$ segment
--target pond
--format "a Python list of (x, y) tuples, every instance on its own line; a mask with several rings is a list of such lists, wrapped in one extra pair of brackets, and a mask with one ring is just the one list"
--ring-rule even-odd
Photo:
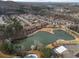
[(41, 44), (46, 45), (59, 39), (70, 40), (76, 39), (73, 37), (73, 36), (62, 30), (54, 30), (54, 34), (53, 34), (46, 32), (38, 32), (32, 36), (23, 40), (23, 41), (19, 43), (21, 45), (25, 48), (29, 49), (31, 46), (32, 45), (37, 44)]

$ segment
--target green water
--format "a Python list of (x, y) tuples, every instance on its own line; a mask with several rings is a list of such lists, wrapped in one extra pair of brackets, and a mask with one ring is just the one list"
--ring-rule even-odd
[(24, 47), (28, 49), (29, 47), (30, 49), (30, 46), (36, 43), (37, 45), (37, 43), (41, 43), (45, 45), (46, 45), (59, 39), (72, 40), (75, 38), (64, 31), (62, 30), (56, 30), (55, 29), (54, 34), (51, 34), (47, 32), (39, 32), (34, 35), (30, 37), (25, 39), (21, 42), (19, 44), (23, 45)]

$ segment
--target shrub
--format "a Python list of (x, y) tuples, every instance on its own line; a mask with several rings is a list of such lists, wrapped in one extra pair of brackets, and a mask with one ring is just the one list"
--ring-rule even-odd
[(46, 48), (42, 48), (41, 51), (43, 52), (44, 56), (42, 57), (47, 58), (51, 57), (51, 53), (52, 55), (51, 50), (52, 49)]

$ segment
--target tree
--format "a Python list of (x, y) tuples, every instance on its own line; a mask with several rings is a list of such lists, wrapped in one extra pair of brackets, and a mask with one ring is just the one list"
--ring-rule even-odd
[(21, 21), (19, 21), (15, 18), (10, 18), (8, 21), (7, 25), (0, 25), (0, 31), (2, 31), (5, 38), (5, 41), (4, 39), (1, 47), (1, 50), (6, 51), (4, 52), (14, 53), (15, 49), (13, 43), (11, 42), (12, 40), (12, 36), (17, 33), (17, 32), (22, 30), (23, 28), (20, 22)]
[(7, 21), (8, 23), (8, 25), (4, 25), (2, 26), (2, 30), (4, 34), (4, 35), (6, 38), (6, 39), (10, 38), (15, 34), (17, 33), (15, 32), (18, 32), (23, 29), (23, 27), (20, 22), (21, 21), (19, 21), (15, 18), (11, 18)]
[(51, 57), (52, 53), (51, 54), (51, 49), (47, 48), (41, 48), (40, 52), (41, 51), (42, 51), (44, 55), (44, 58), (48, 58)]
[(12, 53), (16, 52), (15, 51), (14, 46), (11, 42), (10, 40), (6, 39), (3, 43), (2, 47), (1, 45), (1, 50), (11, 54)]

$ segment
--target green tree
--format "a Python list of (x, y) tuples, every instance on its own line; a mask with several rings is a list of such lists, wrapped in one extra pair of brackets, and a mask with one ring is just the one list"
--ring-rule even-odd
[[(0, 25), (0, 31), (2, 31), (5, 38), (5, 41), (4, 39), (1, 47), (1, 50), (11, 53), (15, 51), (13, 43), (10, 41), (12, 41), (11, 37), (19, 31), (23, 29), (22, 25), (21, 25), (20, 21), (19, 21), (15, 18), (10, 18), (8, 21), (7, 25)], [(9, 38), (10, 38), (10, 39), (9, 40)]]
[(51, 54), (51, 49), (47, 48), (41, 48), (40, 52), (41, 51), (42, 51), (44, 55), (44, 58), (48, 58), (51, 57), (52, 53)]
[(6, 25), (2, 26), (1, 30), (3, 31), (4, 35), (6, 38), (7, 39), (12, 37), (10, 36), (14, 36), (13, 35), (17, 33), (15, 32), (18, 32), (23, 29), (23, 27), (20, 22), (21, 21), (19, 21), (15, 18), (10, 18), (8, 21), (8, 25)]
[(1, 50), (6, 52), (9, 53), (14, 53), (15, 49), (14, 50), (14, 45), (12, 44), (10, 40), (6, 39), (3, 43), (2, 47), (1, 45)]

